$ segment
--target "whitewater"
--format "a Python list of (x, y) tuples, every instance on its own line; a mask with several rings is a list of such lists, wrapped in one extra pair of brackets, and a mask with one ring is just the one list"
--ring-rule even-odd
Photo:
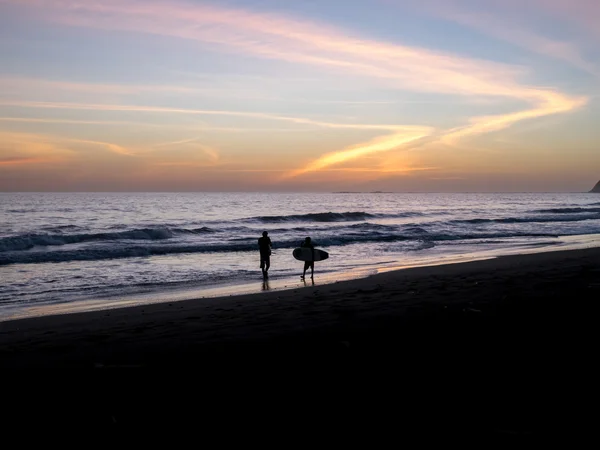
[[(302, 263), (293, 259), (292, 251), (308, 235), (320, 249), (330, 252), (330, 259), (316, 266), (316, 284), (367, 275), (381, 270), (485, 258), (508, 254), (600, 245), (600, 197), (596, 194), (415, 194), (379, 193), (0, 193), (0, 317), (4, 319), (74, 310), (82, 310), (126, 304), (294, 287), (298, 286)], [(267, 230), (273, 242), (272, 263), (268, 286), (262, 281), (256, 240)]]

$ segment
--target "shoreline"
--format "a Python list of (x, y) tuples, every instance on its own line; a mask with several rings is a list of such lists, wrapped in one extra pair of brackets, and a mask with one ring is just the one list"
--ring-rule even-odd
[[(14, 306), (14, 313), (6, 313), (0, 317), (0, 324), (10, 321), (69, 314), (76, 314), (97, 311), (106, 311), (150, 305), (177, 302), (226, 299), (245, 295), (301, 289), (309, 286), (309, 280), (305, 283), (299, 280), (299, 276), (273, 277), (265, 283), (257, 274), (257, 281), (221, 285), (214, 287), (163, 290), (145, 293), (125, 295), (121, 297), (89, 298), (70, 302), (29, 306), (31, 307)], [(553, 245), (496, 249), (471, 253), (443, 255), (407, 264), (396, 262), (392, 264), (369, 264), (343, 272), (322, 272), (316, 271), (316, 286), (324, 286), (336, 283), (364, 279), (381, 273), (447, 265), (461, 264), (505, 257), (532, 254), (541, 254), (591, 248), (600, 248), (600, 235), (559, 236), (561, 241)]]
[[(277, 404), (266, 416), (288, 427), (316, 414), (327, 423), (338, 420), (364, 427), (377, 417), (408, 433), (515, 441), (541, 436), (551, 438), (569, 425), (586, 426), (586, 418), (580, 419), (569, 399), (587, 399), (595, 349), (596, 306), (600, 293), (600, 247), (500, 257), (486, 260), (385, 272), (365, 278), (312, 287), (210, 299), (201, 299), (0, 322), (0, 365), (8, 387), (19, 388), (21, 399), (11, 402), (23, 414), (9, 413), (17, 425), (25, 413), (29, 424), (86, 429), (94, 431), (144, 430), (151, 426), (179, 429), (185, 424), (194, 427), (201, 411), (231, 413), (227, 405), (244, 408), (235, 423), (258, 425), (265, 420), (254, 405)], [(325, 400), (335, 402), (327, 412), (314, 410)], [(190, 403), (200, 407), (189, 415)], [(33, 405), (44, 412), (31, 415)], [(299, 413), (302, 404), (310, 416)], [(387, 413), (392, 404), (399, 412)]]
[[(460, 263), (444, 264), (385, 271), (362, 278), (356, 278), (326, 284), (223, 297), (211, 297), (174, 301), (167, 301), (116, 308), (23, 318), (0, 322), (0, 344), (15, 343), (23, 336), (30, 343), (43, 335), (45, 341), (55, 333), (59, 338), (63, 332), (114, 332), (127, 334), (129, 328), (149, 323), (155, 325), (176, 326), (176, 321), (187, 321), (192, 316), (200, 321), (209, 315), (230, 316), (272, 316), (279, 313), (292, 312), (300, 315), (287, 318), (286, 322), (302, 320), (302, 307), (318, 305), (324, 315), (328, 315), (325, 309), (338, 305), (349, 310), (356, 308), (377, 316), (379, 306), (391, 308), (390, 312), (402, 314), (408, 307), (425, 303), (445, 302), (476, 303), (470, 284), (465, 283), (468, 277), (473, 277), (475, 287), (484, 281), (491, 282), (501, 272), (506, 272), (509, 278), (519, 278), (518, 284), (527, 283), (521, 276), (526, 271), (535, 275), (547, 271), (558, 275), (557, 284), (561, 282), (560, 265), (569, 263), (571, 271), (580, 265), (593, 273), (600, 273), (600, 269), (590, 269), (596, 261), (600, 261), (600, 248), (595, 247), (590, 249), (567, 250), (504, 256)], [(429, 297), (418, 298), (415, 286), (444, 278), (444, 284), (452, 287), (453, 295), (463, 296), (462, 300), (444, 299), (444, 289), (431, 292)], [(321, 325), (331, 325), (329, 316)], [(223, 334), (223, 342), (231, 337)], [(600, 278), (597, 286), (592, 283), (594, 289), (600, 286)], [(248, 335), (257, 330), (248, 329)]]

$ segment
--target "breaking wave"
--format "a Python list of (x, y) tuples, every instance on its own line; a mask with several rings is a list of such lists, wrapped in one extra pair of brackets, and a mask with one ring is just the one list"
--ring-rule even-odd
[(152, 228), (136, 229), (121, 232), (99, 233), (67, 234), (29, 234), (0, 238), (0, 252), (27, 250), (36, 247), (60, 246), (79, 243), (103, 241), (151, 240), (151, 241), (171, 239), (177, 234), (194, 234), (211, 233), (216, 231), (206, 227), (189, 230), (185, 229)]
[(395, 214), (374, 214), (358, 211), (360, 212), (349, 212), (337, 213), (333, 212), (319, 213), (313, 213), (298, 215), (268, 216), (261, 216), (244, 219), (244, 221), (249, 222), (273, 223), (290, 222), (339, 222), (362, 221), (377, 218), (392, 218), (413, 217), (422, 215), (421, 213), (415, 212), (407, 212)]
[[(247, 239), (246, 241), (234, 240), (222, 243), (210, 244), (163, 244), (129, 245), (123, 242), (118, 242), (114, 244), (105, 242), (92, 248), (25, 252), (19, 251), (12, 251), (0, 253), (0, 265), (99, 260), (190, 253), (239, 252), (256, 252), (256, 243), (254, 239)], [(320, 236), (315, 240), (315, 244), (321, 247), (333, 247), (366, 242), (376, 243), (410, 241), (423, 243), (427, 242), (481, 239), (495, 239), (519, 237), (558, 237), (554, 234), (542, 233), (512, 232), (466, 233), (429, 233), (425, 230), (417, 227), (409, 227), (402, 231), (393, 233), (375, 230), (368, 233), (353, 233), (345, 234), (337, 233), (327, 236)], [(291, 249), (300, 245), (297, 239), (278, 242), (274, 249)]]

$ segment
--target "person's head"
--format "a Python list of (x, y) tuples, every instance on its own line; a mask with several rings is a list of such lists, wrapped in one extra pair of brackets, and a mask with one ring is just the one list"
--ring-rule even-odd
[(305, 242), (310, 243), (311, 242), (311, 238), (310, 237), (306, 237), (305, 240)]
[(267, 231), (263, 231), (262, 235), (263, 237), (267, 237), (268, 236), (268, 232)]

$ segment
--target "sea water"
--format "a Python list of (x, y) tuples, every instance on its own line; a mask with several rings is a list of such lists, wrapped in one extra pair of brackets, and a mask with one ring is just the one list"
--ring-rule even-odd
[[(317, 247), (329, 252), (330, 259), (315, 264), (315, 284), (367, 275), (392, 268), (462, 261), (506, 254), (600, 245), (600, 197), (596, 194), (410, 194), (388, 193), (0, 193), (0, 320), (26, 316), (116, 306), (133, 303), (298, 287), (303, 264), (292, 257), (292, 251), (309, 235)], [(267, 230), (274, 246), (268, 283), (263, 283), (256, 240)]]

